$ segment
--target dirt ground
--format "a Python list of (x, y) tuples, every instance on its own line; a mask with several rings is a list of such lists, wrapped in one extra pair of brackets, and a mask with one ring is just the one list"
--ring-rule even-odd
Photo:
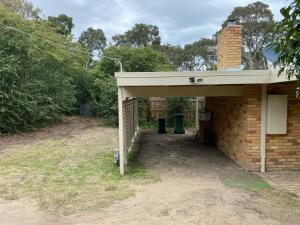
[(132, 184), (137, 193), (132, 197), (116, 202), (108, 207), (97, 211), (84, 211), (68, 216), (52, 215), (42, 211), (33, 200), (26, 200), (0, 201), (0, 225), (106, 225), (117, 225), (121, 224), (134, 225), (190, 225), (195, 224), (200, 225), (204, 224), (243, 225), (253, 224), (258, 225), (295, 225), (300, 224), (300, 206), (297, 201), (277, 190), (267, 191), (255, 191), (239, 188), (226, 187), (222, 179), (236, 173), (243, 173), (243, 169), (216, 149), (204, 147), (195, 142), (193, 134), (177, 135), (172, 134), (158, 135), (152, 130), (145, 130), (141, 132), (137, 146), (140, 151), (139, 160), (145, 164), (147, 170), (160, 175), (160, 181), (148, 184)]

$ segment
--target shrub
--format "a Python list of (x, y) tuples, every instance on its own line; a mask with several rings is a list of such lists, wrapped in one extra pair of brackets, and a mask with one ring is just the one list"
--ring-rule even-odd
[(184, 111), (191, 108), (191, 102), (190, 102), (188, 97), (168, 97), (166, 100), (166, 106), (168, 113), (168, 118), (167, 125), (169, 126), (173, 126), (174, 121), (173, 119), (173, 115), (176, 113), (184, 113)]
[[(48, 43), (16, 31), (11, 29), (0, 29), (0, 40), (1, 44), (0, 57), (0, 133), (11, 133), (26, 130), (30, 130), (49, 125), (59, 118), (62, 113), (70, 113), (74, 108), (76, 101), (74, 81), (73, 74), (76, 74), (84, 69), (84, 57), (80, 54), (75, 54), (69, 50), (51, 45)], [(70, 38), (58, 36), (45, 21), (27, 20), (9, 11), (4, 7), (0, 5), (1, 23), (12, 26), (29, 33), (59, 42), (63, 42), (66, 46), (75, 47)]]
[(91, 89), (92, 100), (94, 104), (98, 107), (100, 112), (100, 116), (101, 116), (107, 119), (113, 126), (117, 126), (118, 122), (118, 95), (116, 81), (114, 77), (108, 76), (101, 76), (103, 77), (96, 78), (93, 83)]

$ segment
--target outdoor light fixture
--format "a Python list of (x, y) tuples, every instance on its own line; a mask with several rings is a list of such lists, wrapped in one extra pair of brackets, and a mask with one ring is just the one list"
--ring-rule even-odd
[(203, 82), (203, 78), (190, 77), (189, 79), (190, 83), (194, 84), (197, 83), (202, 83)]
[(191, 77), (189, 78), (190, 82), (191, 83), (195, 83), (195, 77)]

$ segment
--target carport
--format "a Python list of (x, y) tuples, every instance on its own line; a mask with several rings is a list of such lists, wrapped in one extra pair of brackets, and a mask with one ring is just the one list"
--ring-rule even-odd
[[(224, 71), (179, 72), (122, 72), (114, 74), (117, 80), (118, 92), (119, 122), (119, 145), (120, 167), (120, 173), (124, 176), (127, 163), (127, 156), (130, 151), (138, 130), (138, 116), (137, 97), (173, 97), (178, 96), (191, 97), (195, 97), (199, 96), (204, 97), (240, 97), (245, 95), (245, 87), (257, 86), (261, 87), (260, 100), (261, 107), (260, 134), (260, 168), (261, 172), (265, 172), (266, 138), (267, 108), (267, 85), (277, 83), (286, 82), (285, 76), (278, 77), (278, 72), (273, 70), (248, 70)], [(195, 112), (197, 118), (198, 113)]]
[[(248, 170), (265, 172), (266, 170), (300, 170), (300, 143), (299, 139), (300, 133), (300, 99), (296, 97), (295, 91), (297, 87), (296, 79), (289, 81), (284, 74), (278, 77), (278, 71), (270, 65), (269, 70), (242, 70), (241, 62), (242, 34), (242, 26), (231, 23), (219, 33), (217, 43), (217, 71), (181, 72), (122, 72), (114, 74), (117, 80), (119, 112), (119, 139), (120, 173), (124, 175), (127, 162), (127, 156), (131, 149), (138, 130), (138, 116), (137, 97), (173, 97), (177, 96), (190, 97), (206, 97), (206, 106), (208, 111), (212, 116), (210, 127), (216, 135), (217, 147), (230, 157)], [(198, 121), (198, 108), (196, 103), (196, 129)]]

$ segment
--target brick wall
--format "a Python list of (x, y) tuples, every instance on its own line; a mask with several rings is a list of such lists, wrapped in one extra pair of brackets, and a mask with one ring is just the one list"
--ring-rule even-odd
[[(261, 85), (244, 85), (244, 97), (214, 97), (207, 98), (207, 109), (213, 113), (213, 117), (212, 126), (217, 136), (217, 144), (218, 148), (225, 152), (229, 157), (237, 161), (249, 170), (256, 171), (260, 171), (260, 140), (261, 118)], [(300, 170), (300, 99), (297, 99), (295, 95), (296, 84), (273, 84), (268, 86), (268, 94), (288, 94), (288, 130), (286, 135), (267, 135), (266, 167), (267, 171), (280, 170)]]
[(228, 26), (224, 28), (218, 36), (217, 45), (217, 62), (218, 70), (222, 70), (232, 68), (240, 68), (241, 66), (241, 49), (242, 41), (241, 37), (242, 33), (242, 27), (239, 25), (231, 25), (233, 26)]
[(257, 85), (249, 85), (244, 87), (245, 96), (241, 97), (210, 97), (206, 99), (207, 109), (213, 113), (213, 128), (217, 136), (217, 144), (218, 148), (225, 152), (228, 156), (250, 170), (259, 170), (260, 166), (260, 96), (261, 88)]
[(267, 135), (267, 145), (266, 160), (267, 170), (300, 170), (300, 99), (296, 97), (295, 92), (296, 84), (273, 84), (268, 87), (268, 94), (284, 94), (288, 95), (288, 121), (287, 134), (283, 135)]

